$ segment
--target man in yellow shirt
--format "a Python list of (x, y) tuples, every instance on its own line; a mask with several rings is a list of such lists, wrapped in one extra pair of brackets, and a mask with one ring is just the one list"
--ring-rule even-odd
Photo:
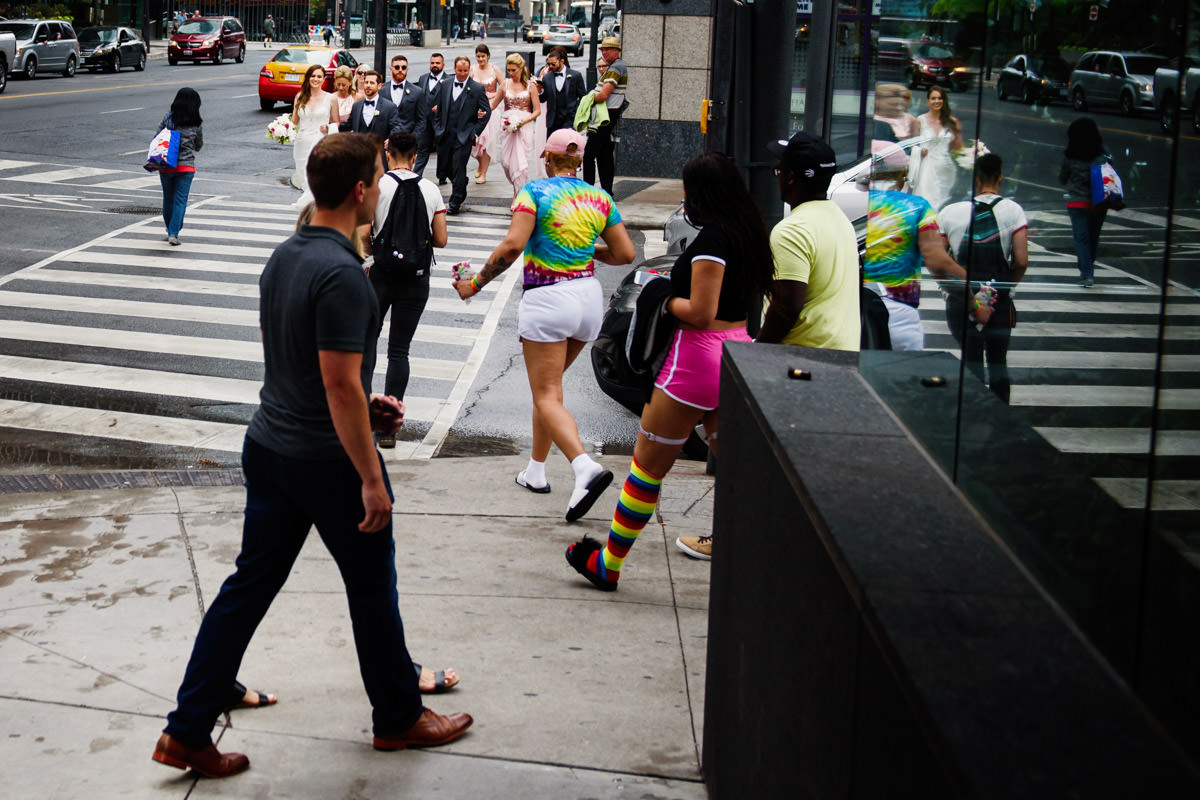
[(775, 262), (773, 294), (757, 341), (852, 351), (859, 351), (861, 332), (859, 305), (859, 272), (857, 239), (852, 224), (836, 204), (827, 199), (829, 183), (836, 170), (835, 153), (825, 142), (800, 130), (789, 139), (768, 143), (768, 151), (779, 159), (775, 171), (781, 198), (793, 211), (771, 230), (770, 243)]

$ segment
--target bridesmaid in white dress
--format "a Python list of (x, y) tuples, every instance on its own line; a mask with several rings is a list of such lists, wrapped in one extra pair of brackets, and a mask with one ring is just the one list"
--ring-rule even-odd
[(508, 77), (504, 83), (504, 91), (493, 100), (493, 111), (503, 102), (501, 137), (501, 160), (506, 177), (513, 186), (513, 199), (528, 180), (534, 136), (534, 123), (541, 113), (540, 101), (536, 91), (531, 91), (530, 74), (524, 58), (515, 52), (506, 58), (506, 70)]
[[(481, 43), (475, 47), (476, 65), (471, 69), (470, 77), (482, 84), (490, 102), (494, 108), (496, 99), (501, 93), (501, 84), (505, 77), (498, 67), (489, 63), (490, 51), (487, 45)], [(492, 114), (483, 132), (477, 139), (471, 154), (478, 160), (478, 168), (475, 174), (477, 184), (485, 184), (490, 161), (497, 151), (500, 129), (500, 115)]]
[(909, 176), (913, 181), (915, 193), (929, 201), (935, 210), (944, 205), (951, 195), (958, 168), (951, 155), (951, 151), (961, 150), (964, 146), (960, 122), (951, 114), (949, 102), (943, 89), (935, 86), (929, 89), (927, 96), (929, 111), (919, 117), (921, 136), (934, 137), (921, 149), (921, 156), (916, 176)]
[[(324, 91), (325, 69), (318, 63), (307, 68), (301, 90), (295, 99), (291, 119), (296, 128), (293, 144), (294, 159), (296, 171), (292, 181), (296, 187), (307, 193), (306, 167), (309, 154), (318, 141), (329, 133), (331, 121), (336, 125), (337, 117), (332, 95)], [(308, 200), (302, 195), (300, 206)]]

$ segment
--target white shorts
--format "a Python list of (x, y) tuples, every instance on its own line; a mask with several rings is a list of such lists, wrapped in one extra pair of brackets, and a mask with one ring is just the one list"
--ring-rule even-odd
[(924, 349), (924, 335), (918, 309), (906, 304), (887, 297), (882, 297), (889, 313), (889, 332), (893, 351), (920, 351)]
[(557, 342), (573, 339), (586, 342), (594, 340), (600, 331), (604, 308), (603, 290), (599, 281), (594, 277), (572, 279), (527, 290), (523, 294), (518, 309), (518, 333), (522, 340), (534, 342)]

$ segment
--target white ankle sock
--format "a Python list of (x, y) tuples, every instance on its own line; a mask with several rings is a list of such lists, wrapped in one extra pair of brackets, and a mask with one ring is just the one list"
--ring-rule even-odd
[(570, 462), (575, 475), (575, 491), (584, 490), (589, 482), (603, 471), (603, 467), (586, 453), (582, 453)]
[(531, 457), (524, 471), (526, 484), (538, 488), (548, 485), (545, 470), (545, 462), (536, 461)]

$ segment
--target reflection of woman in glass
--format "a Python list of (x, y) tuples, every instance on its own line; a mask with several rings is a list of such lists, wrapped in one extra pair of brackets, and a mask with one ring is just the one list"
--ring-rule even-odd
[(1093, 205), (1091, 189), (1091, 169), (1093, 165), (1103, 164), (1107, 159), (1100, 133), (1094, 120), (1086, 117), (1073, 120), (1068, 129), (1068, 141), (1059, 175), (1060, 182), (1067, 186), (1067, 210), (1071, 222), (1080, 278), (1079, 285), (1089, 287), (1094, 286), (1094, 262), (1100, 231), (1108, 209)]
[(952, 115), (949, 102), (943, 89), (931, 86), (927, 94), (929, 111), (918, 118), (920, 125), (920, 135), (932, 138), (921, 150), (921, 160), (912, 179), (915, 193), (923, 197), (937, 210), (950, 198), (956, 174), (957, 167), (950, 153), (964, 147), (959, 120)]
[(873, 139), (898, 142), (920, 134), (920, 125), (916, 117), (908, 112), (911, 101), (911, 94), (908, 88), (900, 84), (881, 83), (876, 85), (874, 118), (876, 130)]

